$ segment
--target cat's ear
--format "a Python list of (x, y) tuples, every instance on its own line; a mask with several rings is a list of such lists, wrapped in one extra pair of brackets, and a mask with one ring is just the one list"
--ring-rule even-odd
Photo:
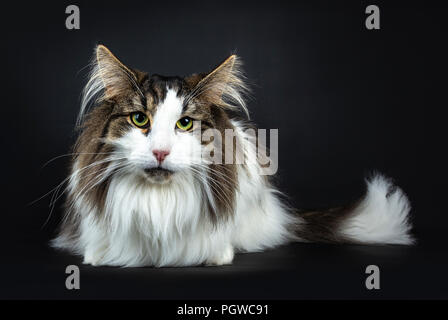
[(197, 98), (204, 100), (213, 105), (227, 109), (236, 109), (241, 108), (247, 114), (248, 114), (243, 95), (249, 91), (244, 81), (244, 77), (241, 70), (241, 63), (239, 58), (235, 55), (232, 55), (223, 62), (211, 72), (205, 75), (195, 75), (190, 77), (190, 81), (198, 80), (193, 90), (193, 94), (197, 94)]
[(137, 75), (120, 61), (108, 48), (103, 45), (98, 45), (95, 50), (96, 58), (96, 76), (100, 78), (104, 88), (104, 97), (102, 98), (108, 99), (123, 95), (133, 89), (137, 82)]

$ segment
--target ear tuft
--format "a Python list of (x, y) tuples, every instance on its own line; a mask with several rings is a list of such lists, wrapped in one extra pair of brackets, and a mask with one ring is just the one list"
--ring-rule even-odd
[(79, 125), (89, 106), (104, 100), (113, 99), (125, 96), (131, 92), (136, 91), (142, 94), (138, 84), (137, 76), (132, 70), (127, 67), (105, 46), (100, 44), (95, 49), (95, 53), (90, 74), (89, 79), (84, 89), (80, 113), (78, 117), (78, 123)]
[(96, 59), (98, 70), (98, 74), (104, 84), (105, 90), (105, 97), (103, 98), (110, 99), (119, 96), (132, 89), (137, 79), (135, 74), (127, 67), (107, 48), (103, 45), (98, 45), (96, 49)]
[(215, 105), (224, 109), (242, 109), (249, 118), (249, 114), (244, 99), (244, 95), (249, 92), (248, 88), (244, 81), (244, 77), (241, 68), (241, 60), (235, 55), (231, 55), (223, 62), (199, 81), (196, 85), (191, 94), (191, 98), (198, 98), (206, 101), (211, 104)]

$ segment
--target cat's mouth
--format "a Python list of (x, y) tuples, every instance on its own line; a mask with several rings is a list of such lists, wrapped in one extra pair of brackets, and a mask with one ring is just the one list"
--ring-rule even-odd
[(160, 167), (155, 167), (151, 168), (145, 168), (144, 171), (151, 182), (158, 183), (165, 183), (169, 181), (173, 173), (173, 171)]

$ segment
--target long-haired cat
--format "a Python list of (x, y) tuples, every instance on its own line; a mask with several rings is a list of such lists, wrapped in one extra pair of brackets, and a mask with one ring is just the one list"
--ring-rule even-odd
[[(95, 265), (134, 266), (158, 266), (222, 265), (231, 263), (235, 252), (253, 252), (295, 241), (371, 244), (412, 244), (408, 216), (410, 206), (406, 196), (386, 178), (376, 175), (367, 180), (367, 194), (354, 205), (328, 210), (295, 214), (282, 203), (278, 192), (263, 173), (263, 166), (257, 157), (257, 139), (248, 139), (246, 129), (251, 126), (241, 117), (247, 110), (243, 99), (246, 87), (241, 74), (239, 57), (232, 55), (211, 72), (184, 77), (167, 77), (148, 74), (125, 66), (105, 46), (99, 45), (96, 50), (91, 76), (86, 86), (79, 121), (80, 134), (74, 147), (74, 154), (67, 192), (66, 211), (59, 235), (51, 244), (83, 256), (85, 263)], [(218, 140), (203, 141), (200, 134), (209, 128), (224, 134), (230, 129), (234, 131), (235, 151), (240, 150), (247, 161), (204, 161), (203, 150)], [(218, 151), (227, 149), (223, 141)]]

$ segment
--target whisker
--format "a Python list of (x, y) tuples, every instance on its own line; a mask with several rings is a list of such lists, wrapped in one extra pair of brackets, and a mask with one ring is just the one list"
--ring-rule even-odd
[(117, 152), (113, 151), (115, 152), (96, 153), (86, 153), (82, 152), (78, 153), (69, 153), (57, 156), (45, 162), (41, 169), (45, 168), (48, 164), (58, 159), (65, 157), (77, 155), (101, 155), (108, 154), (106, 155), (115, 154), (126, 154), (123, 152)]
[[(101, 160), (95, 162), (81, 168), (75, 170), (66, 178), (54, 188), (42, 196), (28, 204), (28, 206), (33, 204), (42, 199), (51, 193), (53, 193), (52, 197), (51, 197), (49, 205), (50, 209), (49, 215), (46, 220), (42, 227), (44, 227), (49, 220), (54, 209), (55, 205), (57, 201), (67, 190), (69, 186), (64, 187), (64, 192), (60, 193), (60, 190), (65, 183), (72, 180), (81, 172), (90, 168), (109, 162), (113, 161), (117, 161), (126, 159), (126, 157), (119, 158), (108, 158)], [(99, 172), (94, 172), (85, 176), (81, 176), (80, 179), (82, 180), (93, 174), (97, 174)]]

